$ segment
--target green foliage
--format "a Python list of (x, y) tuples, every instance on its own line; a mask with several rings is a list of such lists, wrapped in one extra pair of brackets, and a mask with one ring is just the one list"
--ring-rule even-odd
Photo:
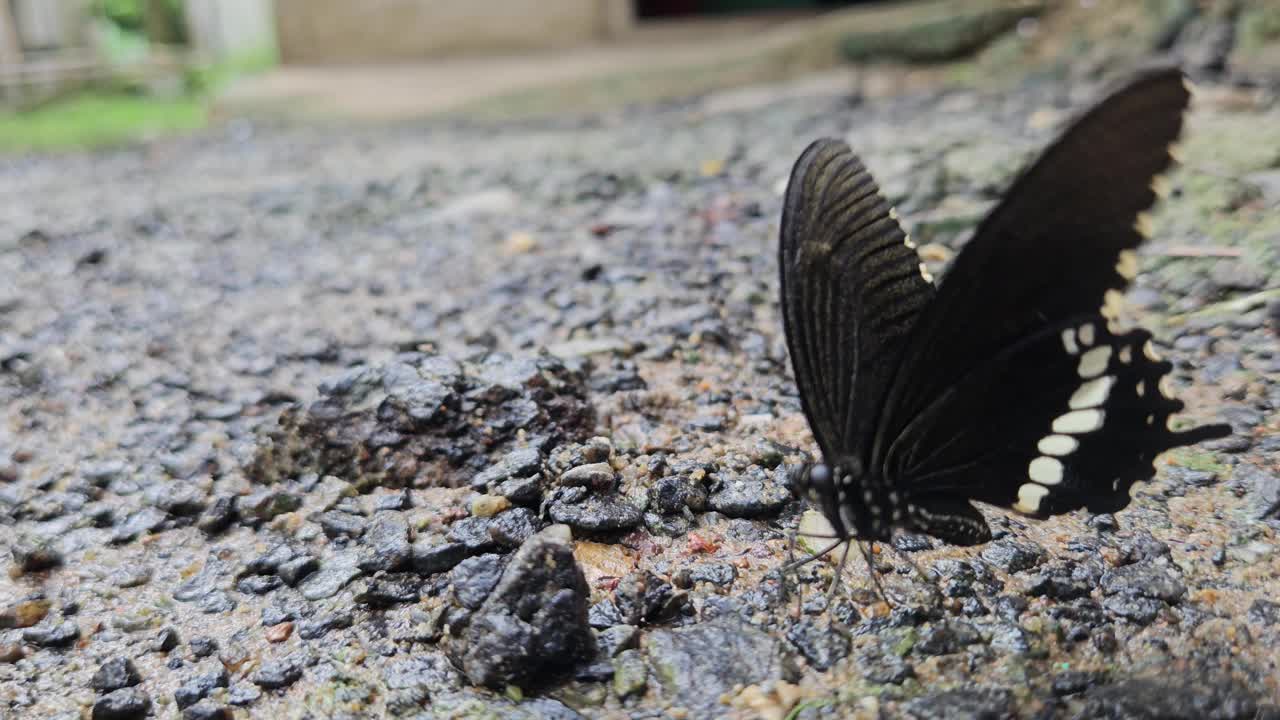
[(116, 145), (144, 138), (198, 129), (206, 123), (206, 109), (202, 101), (193, 98), (161, 99), (135, 95), (90, 94), (60, 100), (27, 112), (0, 114), (0, 152), (39, 151), (61, 149), (77, 149)]

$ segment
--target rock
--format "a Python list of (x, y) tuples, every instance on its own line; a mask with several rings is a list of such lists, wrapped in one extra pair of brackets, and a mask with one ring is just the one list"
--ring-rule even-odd
[(562, 485), (570, 487), (577, 486), (587, 487), (602, 492), (612, 491), (615, 486), (615, 474), (612, 467), (606, 462), (586, 464), (571, 468), (560, 476), (559, 481)]
[(643, 654), (637, 650), (624, 650), (613, 659), (613, 691), (620, 699), (643, 693), (647, 686), (648, 670)]
[(339, 510), (333, 510), (321, 514), (315, 519), (323, 530), (326, 536), (332, 539), (345, 538), (357, 538), (363, 535), (367, 526), (367, 520), (363, 517)]
[(334, 596), (346, 585), (362, 574), (352, 558), (335, 558), (310, 575), (301, 583), (300, 588), (303, 597), (309, 600), (319, 600)]
[(216, 496), (205, 509), (197, 521), (197, 527), (206, 534), (213, 535), (221, 532), (230, 526), (237, 519), (236, 501), (235, 496)]
[(151, 709), (151, 702), (148, 696), (137, 688), (124, 688), (112, 692), (98, 699), (94, 704), (92, 710), (92, 720), (133, 720), (146, 717)]
[(33, 627), (24, 630), (22, 634), (23, 640), (29, 644), (49, 648), (69, 647), (80, 638), (80, 631), (75, 622), (67, 620), (60, 623)]
[(502, 577), (503, 569), (502, 557), (495, 554), (489, 554), (466, 559), (453, 568), (451, 575), (454, 597), (461, 606), (471, 610), (478, 610)]
[(712, 509), (729, 517), (742, 518), (755, 518), (774, 514), (792, 500), (791, 492), (781, 476), (785, 476), (785, 470), (780, 467), (771, 477), (761, 468), (752, 465), (745, 474), (739, 475), (724, 471), (717, 473), (707, 505)]
[(819, 623), (811, 618), (803, 618), (787, 631), (786, 637), (795, 646), (814, 668), (824, 671), (828, 670), (849, 654), (851, 647), (849, 635), (844, 629), (833, 623)]
[(506, 480), (532, 477), (538, 473), (542, 465), (542, 454), (537, 448), (531, 447), (514, 449), (497, 462), (476, 475), (470, 482), (470, 486), (474, 489), (481, 492), (492, 488)]
[(299, 495), (277, 490), (270, 490), (257, 493), (242, 499), (237, 506), (248, 516), (262, 522), (268, 522), (280, 515), (294, 511), (301, 507), (302, 499)]
[(512, 459), (503, 469), (478, 478), (466, 461), (498, 452), (512, 453), (522, 436), (582, 437), (594, 423), (594, 411), (586, 401), (585, 377), (552, 355), (512, 356), (494, 352), (462, 363), (440, 355), (406, 351), (384, 365), (359, 365), (320, 385), (318, 399), (309, 405), (292, 405), (282, 412), (277, 426), (263, 429), (256, 454), (245, 471), (258, 482), (276, 482), (310, 473), (340, 476), (362, 491), (376, 487), (404, 487), (428, 477), (441, 484), (454, 486), (474, 482), (482, 487), (533, 466), (532, 456)]
[(141, 682), (141, 678), (133, 664), (128, 658), (119, 657), (108, 660), (101, 664), (91, 680), (91, 687), (102, 694), (128, 687), (134, 686)]
[(863, 654), (860, 658), (858, 666), (863, 677), (870, 682), (878, 684), (887, 684), (900, 685), (907, 680), (915, 676), (914, 668), (899, 655), (891, 652), (887, 653), (874, 651)]
[(16, 663), (25, 657), (25, 652), (21, 644), (0, 642), (0, 664), (11, 664)]
[(476, 554), (495, 550), (497, 544), (489, 532), (492, 518), (468, 517), (452, 523), (446, 537), (451, 543), (461, 543), (469, 554)]
[(925, 628), (920, 634), (914, 646), (916, 652), (926, 655), (942, 655), (955, 653), (963, 651), (966, 646), (982, 642), (982, 635), (971, 625), (964, 622), (945, 622), (931, 625)]
[(549, 515), (554, 521), (588, 533), (609, 533), (632, 529), (640, 525), (643, 518), (643, 511), (621, 495), (611, 493), (603, 495), (590, 495), (585, 500), (576, 503), (556, 502), (549, 507)]
[(1159, 718), (1163, 720), (1248, 720), (1258, 716), (1258, 701), (1249, 693), (1237, 687), (1228, 679), (1191, 676), (1164, 683), (1156, 679), (1137, 678), (1091, 688), (1084, 694), (1081, 709), (1081, 717)]
[(52, 604), (46, 599), (37, 599), (22, 602), (3, 608), (0, 612), (0, 629), (25, 628), (31, 627), (37, 624), (46, 617)]
[(1123, 566), (1107, 572), (1101, 577), (1101, 586), (1105, 594), (1152, 598), (1173, 604), (1179, 602), (1186, 594), (1186, 587), (1163, 568), (1144, 564)]
[(551, 526), (528, 540), (512, 557), (497, 584), (484, 600), (450, 648), (451, 656), (471, 682), (488, 687), (522, 686), (536, 677), (569, 665), (594, 652), (593, 639), (587, 621), (587, 601), (590, 594), (585, 579), (573, 556), (573, 544), (569, 529), (564, 526)]
[(941, 691), (911, 700), (905, 704), (905, 715), (913, 720), (1000, 720), (1016, 716), (1013, 692), (1002, 688), (973, 687)]
[(467, 547), (460, 543), (433, 543), (424, 540), (420, 540), (414, 543), (411, 553), (411, 561), (415, 572), (425, 576), (447, 571), (462, 562), (467, 556)]
[(182, 720), (234, 720), (234, 715), (229, 708), (215, 704), (209, 701), (202, 701), (185, 709), (182, 715)]
[(219, 662), (206, 662), (199, 673), (191, 676), (178, 687), (174, 695), (176, 704), (180, 709), (193, 705), (206, 698), (218, 688), (225, 688), (229, 686), (230, 678), (228, 672)]
[(17, 570), (23, 573), (36, 572), (54, 568), (60, 566), (63, 562), (62, 554), (53, 546), (52, 542), (44, 539), (25, 538), (20, 540), (12, 546), (11, 553)]
[(315, 558), (308, 555), (301, 555), (280, 564), (276, 571), (280, 578), (290, 587), (295, 587), (312, 573), (319, 569), (319, 563)]
[(686, 508), (698, 512), (705, 510), (707, 503), (708, 495), (705, 489), (684, 477), (670, 476), (659, 479), (650, 489), (648, 495), (648, 507), (652, 510), (665, 515), (681, 514)]
[(252, 677), (252, 683), (264, 689), (270, 690), (288, 687), (301, 679), (303, 672), (301, 667), (294, 661), (290, 659), (272, 660), (264, 662)]
[(501, 546), (509, 548), (517, 548), (542, 528), (544, 524), (533, 511), (526, 508), (513, 508), (497, 515), (489, 525), (488, 530), (490, 537)]
[(411, 550), (408, 521), (401, 512), (383, 511), (375, 516), (362, 540), (364, 552), (359, 561), (359, 567), (367, 573), (396, 571), (408, 565), (411, 559)]
[(1255, 600), (1248, 609), (1247, 616), (1249, 622), (1268, 627), (1274, 626), (1280, 623), (1280, 603), (1260, 598)]
[(691, 718), (713, 718), (722, 716), (724, 708), (720, 700), (723, 695), (745, 686), (793, 679), (793, 672), (779, 642), (772, 636), (752, 626), (731, 618), (718, 619), (681, 628), (653, 630), (646, 639), (646, 652), (652, 672), (651, 680), (658, 682), (658, 695), (667, 703), (685, 708)]
[(616, 657), (621, 651), (634, 648), (638, 640), (639, 632), (637, 627), (623, 624), (616, 624), (598, 633), (596, 637), (596, 645), (601, 655), (605, 657)]
[(1043, 558), (1045, 554), (1041, 548), (1028, 542), (1016, 542), (1005, 540), (1000, 540), (993, 543), (980, 553), (982, 559), (1007, 573), (1015, 573), (1034, 568)]

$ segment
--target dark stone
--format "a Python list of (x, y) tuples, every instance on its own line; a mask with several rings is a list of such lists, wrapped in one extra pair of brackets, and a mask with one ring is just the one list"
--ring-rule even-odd
[(1019, 572), (1033, 568), (1041, 562), (1045, 554), (1042, 548), (1028, 542), (1016, 542), (1008, 540), (1000, 540), (993, 543), (981, 552), (982, 559), (1005, 572), (1010, 573)]
[(356, 594), (356, 601), (363, 604), (378, 608), (384, 608), (399, 604), (417, 602), (422, 581), (418, 576), (398, 573), (396, 574), (380, 576), (368, 581), (364, 589)]
[(767, 633), (743, 622), (726, 617), (681, 628), (653, 630), (647, 637), (645, 649), (660, 698), (667, 703), (685, 708), (694, 719), (721, 717), (725, 711), (720, 698), (735, 688), (793, 678), (794, 673), (779, 641)]
[(208, 657), (214, 654), (218, 651), (218, 643), (212, 638), (204, 636), (193, 637), (189, 642), (189, 646), (194, 656), (198, 658), (203, 658)]
[(1119, 525), (1114, 515), (1107, 513), (1102, 513), (1091, 516), (1088, 521), (1089, 526), (1101, 533), (1107, 533), (1114, 532), (1119, 529)]
[(17, 569), (24, 573), (36, 572), (54, 568), (63, 564), (62, 554), (47, 540), (39, 540), (27, 538), (18, 541), (11, 549), (12, 556)]
[(218, 688), (224, 688), (228, 687), (230, 679), (228, 671), (218, 662), (209, 662), (202, 672), (188, 678), (175, 692), (175, 702), (180, 709), (188, 707), (197, 703), (207, 697)]
[(298, 627), (298, 635), (301, 639), (308, 640), (318, 639), (334, 629), (350, 628), (354, 622), (353, 616), (347, 612), (339, 612), (323, 616), (312, 621), (301, 623)]
[(686, 575), (683, 580), (687, 581), (686, 587), (690, 587), (699, 582), (707, 582), (725, 588), (730, 587), (737, 578), (737, 569), (729, 563), (711, 562), (705, 562), (693, 565), (685, 571)]
[(1066, 561), (1041, 568), (1027, 586), (1027, 594), (1034, 596), (1043, 596), (1058, 600), (1068, 600), (1090, 596), (1099, 578), (1082, 564)]
[(252, 682), (259, 687), (269, 690), (287, 687), (301, 679), (303, 672), (301, 666), (291, 659), (271, 660), (264, 662), (252, 677)]
[(637, 627), (623, 624), (617, 624), (601, 631), (596, 636), (596, 643), (599, 653), (603, 657), (613, 657), (622, 651), (636, 647), (639, 636), (639, 631)]
[(859, 659), (858, 666), (863, 677), (870, 682), (878, 684), (889, 684), (898, 685), (915, 676), (914, 668), (901, 657), (893, 653), (883, 653), (876, 651), (872, 651), (863, 654)]
[(361, 571), (350, 558), (342, 558), (343, 562), (336, 558), (329, 561), (316, 572), (311, 574), (301, 583), (300, 588), (303, 597), (309, 600), (319, 600), (334, 596), (346, 585), (361, 575)]
[(650, 489), (648, 495), (648, 509), (666, 515), (679, 514), (687, 508), (698, 513), (706, 508), (708, 494), (704, 488), (683, 477), (671, 476), (658, 480)]
[(1079, 694), (1105, 680), (1105, 674), (1089, 671), (1064, 671), (1054, 675), (1051, 681), (1051, 690), (1054, 695), (1060, 697)]
[(233, 720), (234, 716), (231, 710), (227, 707), (218, 705), (208, 701), (203, 701), (185, 709), (182, 715), (182, 720)]
[(563, 502), (554, 502), (549, 509), (549, 515), (556, 522), (565, 524), (575, 529), (591, 533), (607, 533), (628, 530), (639, 526), (643, 518), (643, 511), (621, 495), (611, 493), (604, 495), (591, 495), (581, 502), (571, 504)]
[(319, 563), (317, 559), (308, 555), (303, 555), (284, 562), (277, 569), (277, 574), (289, 587), (295, 587), (312, 573), (319, 569)]
[(221, 590), (215, 590), (205, 594), (198, 599), (197, 604), (202, 612), (208, 614), (217, 614), (229, 612), (237, 607), (235, 601), (225, 592)]
[(158, 632), (152, 641), (152, 649), (157, 652), (166, 653), (170, 651), (178, 645), (180, 641), (180, 637), (176, 630), (172, 628), (164, 628)]
[(299, 509), (302, 505), (302, 499), (299, 495), (278, 490), (267, 490), (249, 496), (240, 500), (238, 505), (246, 515), (262, 522), (268, 522), (278, 516)]
[(1280, 624), (1280, 603), (1275, 602), (1259, 598), (1255, 600), (1249, 608), (1247, 614), (1247, 618), (1249, 622), (1269, 627)]
[(411, 558), (411, 549), (408, 523), (404, 515), (398, 512), (380, 512), (374, 517), (362, 539), (364, 550), (359, 562), (359, 567), (367, 573), (397, 571), (407, 566)]
[(146, 507), (130, 515), (119, 525), (114, 529), (111, 539), (111, 543), (120, 544), (132, 541), (142, 535), (156, 531), (165, 523), (168, 517), (166, 513), (156, 507)]
[(829, 622), (820, 623), (811, 618), (803, 618), (789, 629), (786, 634), (787, 639), (795, 646), (808, 661), (811, 666), (825, 672), (850, 653), (851, 643), (848, 633), (837, 625)]
[(728, 517), (743, 518), (753, 518), (777, 514), (792, 498), (791, 491), (785, 481), (785, 469), (780, 466), (771, 476), (761, 468), (752, 465), (745, 474), (739, 475), (724, 471), (716, 474), (707, 507)]
[(151, 708), (151, 702), (148, 696), (137, 688), (124, 688), (112, 692), (98, 699), (93, 705), (92, 714), (92, 720), (133, 720), (146, 717)]
[(211, 504), (207, 506), (197, 521), (196, 526), (207, 535), (214, 535), (223, 531), (231, 525), (237, 517), (236, 500), (234, 496), (216, 496)]
[(513, 555), (496, 586), (488, 593), (450, 649), (455, 662), (472, 683), (488, 687), (523, 686), (533, 678), (572, 665), (594, 653), (593, 638), (587, 622), (587, 603), (590, 593), (584, 577), (574, 558), (572, 537), (568, 528), (553, 526), (531, 538)]
[(542, 478), (540, 474), (528, 477), (510, 478), (499, 483), (493, 492), (499, 495), (505, 497), (514, 504), (534, 506), (538, 504), (542, 497)]
[(460, 543), (452, 543), (430, 544), (421, 540), (413, 544), (412, 551), (412, 566), (418, 574), (426, 576), (448, 571), (465, 559), (467, 555), (467, 547)]
[(1130, 597), (1139, 597), (1152, 598), (1173, 604), (1179, 602), (1186, 594), (1186, 587), (1168, 572), (1158, 566), (1144, 564), (1122, 566), (1106, 572), (1101, 579), (1101, 588), (1106, 595), (1122, 595)]
[(255, 575), (242, 578), (236, 583), (236, 589), (243, 594), (264, 595), (280, 587), (284, 584), (282, 579), (277, 576), (268, 576)]
[(228, 694), (228, 701), (233, 705), (241, 707), (246, 707), (252, 705), (260, 699), (262, 694), (261, 690), (257, 687), (248, 683), (241, 683), (232, 687)]
[(470, 484), (473, 489), (482, 492), (492, 489), (499, 483), (514, 478), (526, 478), (537, 474), (541, 468), (542, 462), (542, 453), (536, 448), (517, 448), (508, 453), (496, 464), (492, 465), (476, 475), (472, 480)]
[(298, 551), (288, 544), (281, 544), (274, 547), (266, 553), (252, 560), (246, 564), (244, 572), (248, 574), (265, 575), (275, 575), (280, 566), (292, 560), (298, 556)]
[(974, 687), (941, 691), (909, 701), (904, 706), (906, 716), (915, 720), (1001, 720), (1017, 716), (1015, 709), (1014, 693), (1002, 688)]
[(472, 555), (496, 550), (497, 544), (490, 534), (489, 529), (491, 518), (477, 517), (467, 517), (452, 523), (446, 537), (452, 543), (459, 543), (466, 547), (467, 553)]
[(1103, 604), (1105, 609), (1111, 614), (1144, 626), (1153, 622), (1166, 605), (1158, 600), (1141, 596), (1113, 596), (1106, 599)]
[(488, 526), (489, 535), (495, 542), (504, 547), (511, 548), (516, 548), (523, 544), (527, 539), (541, 530), (544, 525), (539, 519), (536, 513), (526, 508), (519, 507), (507, 510), (494, 516)]
[(454, 597), (460, 605), (471, 610), (479, 609), (501, 578), (503, 573), (502, 556), (489, 554), (466, 559), (453, 568), (451, 575)]
[(316, 517), (316, 521), (320, 524), (326, 536), (333, 539), (347, 537), (359, 537), (364, 534), (367, 526), (366, 518), (339, 510), (332, 510), (323, 513)]
[(57, 624), (48, 624), (29, 628), (23, 631), (22, 636), (26, 643), (37, 646), (51, 648), (67, 647), (75, 643), (80, 638), (80, 631), (75, 622), (67, 620)]
[(920, 634), (914, 646), (914, 650), (924, 655), (941, 655), (961, 652), (965, 647), (982, 641), (982, 636), (973, 626), (963, 622), (947, 622), (934, 624), (924, 629)]
[(91, 687), (100, 693), (106, 693), (123, 688), (135, 686), (141, 682), (141, 678), (133, 664), (128, 658), (116, 657), (102, 663), (91, 679)]
[(1234, 685), (1230, 680), (1191, 675), (1166, 682), (1150, 679), (1132, 679), (1112, 684), (1094, 687), (1085, 693), (1080, 716), (1095, 718), (1135, 718), (1147, 720), (1252, 720), (1258, 713), (1257, 699), (1250, 693)]

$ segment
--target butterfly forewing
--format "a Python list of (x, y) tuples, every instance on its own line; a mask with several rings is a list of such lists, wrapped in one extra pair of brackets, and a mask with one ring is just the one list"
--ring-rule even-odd
[(1162, 385), (1172, 366), (1151, 353), (1148, 332), (1119, 330), (1115, 305), (1137, 269), (1134, 251), (1145, 238), (1145, 213), (1157, 198), (1153, 183), (1172, 163), (1170, 147), (1179, 135), (1189, 94), (1180, 71), (1172, 68), (1143, 72), (1078, 120), (1021, 176), (964, 247), (937, 292), (922, 276), (918, 257), (865, 169), (842, 142), (822, 139), (808, 148), (795, 165), (783, 210), (781, 254), (784, 325), (803, 407), (828, 464), (855, 458), (867, 464), (865, 476), (850, 475), (837, 504), (823, 507), (829, 515), (874, 500), (874, 516), (889, 510), (899, 525), (964, 545), (986, 541), (991, 533), (970, 500), (980, 500), (1041, 517), (1084, 507), (1103, 513), (1125, 507), (1132, 483), (1154, 476), (1154, 457), (1168, 449), (1226, 435), (1230, 428), (1221, 424), (1174, 433), (1166, 424), (1183, 406)]
[(1163, 393), (1160, 382), (1172, 367), (1144, 352), (1149, 335), (1141, 330), (1119, 336), (1111, 304), (1131, 279), (1137, 262), (1131, 251), (1144, 240), (1144, 213), (1156, 198), (1152, 181), (1172, 164), (1169, 147), (1179, 135), (1188, 93), (1178, 70), (1146, 72), (1085, 115), (1020, 178), (964, 248), (915, 327), (878, 430), (874, 459), (915, 503), (939, 493), (952, 497), (956, 493), (1040, 516), (1086, 507), (1098, 512), (1126, 506), (1132, 483), (1152, 477), (1154, 456), (1170, 448), (1226, 434), (1226, 426), (1213, 426), (1176, 434), (1166, 427), (1167, 418), (1183, 406)]
[(869, 173), (844, 142), (824, 138), (808, 146), (795, 165), (788, 186), (782, 218), (780, 255), (783, 319), (793, 367), (803, 407), (819, 445), (827, 458), (864, 457), (890, 378), (915, 319), (933, 295), (933, 287), (921, 274), (919, 258)]

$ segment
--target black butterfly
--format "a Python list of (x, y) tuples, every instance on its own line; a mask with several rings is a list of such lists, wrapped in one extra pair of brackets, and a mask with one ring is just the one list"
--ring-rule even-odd
[(800, 156), (791, 174), (782, 216), (780, 258), (784, 325), (802, 406), (822, 453), (822, 464), (804, 466), (795, 483), (822, 511), (840, 539), (889, 540), (892, 529), (924, 533), (966, 546), (990, 540), (991, 530), (971, 501), (975, 500), (1042, 517), (1079, 509), (1110, 513), (1128, 505), (1131, 485), (1154, 476), (1153, 459), (1168, 449), (1230, 434), (1229, 425), (1210, 425), (1175, 433), (1165, 423), (1184, 406), (1160, 385), (1173, 366), (1155, 356), (1146, 330), (1121, 331), (1114, 322), (1121, 293), (1136, 273), (1135, 249), (1148, 233), (1146, 211), (1159, 195), (1190, 96), (1181, 71), (1170, 68), (1144, 71), (1079, 119), (1015, 183), (960, 253), (938, 289), (869, 173), (845, 143), (827, 138), (814, 142)]

